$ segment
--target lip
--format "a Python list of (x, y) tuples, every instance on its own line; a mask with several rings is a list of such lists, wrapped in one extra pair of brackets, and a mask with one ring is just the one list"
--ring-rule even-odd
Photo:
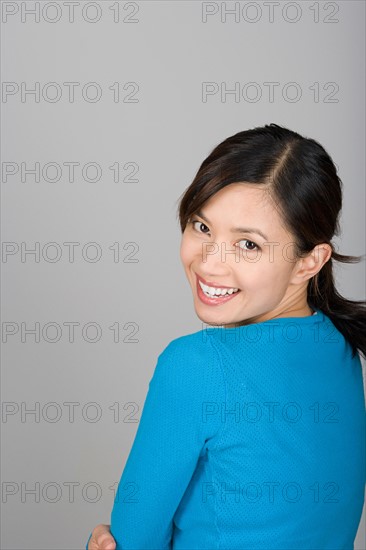
[[(205, 284), (209, 284), (203, 279), (196, 274), (196, 286), (197, 294), (201, 302), (207, 305), (214, 306), (219, 306), (235, 298), (241, 291), (239, 290), (235, 294), (228, 295), (219, 299), (215, 298), (211, 298), (206, 295), (201, 288), (199, 284), (199, 279)], [(234, 288), (230, 287), (220, 286), (222, 287), (217, 286), (217, 288)], [(216, 286), (214, 285), (208, 285), (211, 286)]]
[(238, 288), (236, 287), (230, 287), (222, 285), (221, 284), (207, 281), (197, 274), (196, 273), (197, 280), (201, 280), (204, 284), (211, 287), (227, 289), (234, 288)]

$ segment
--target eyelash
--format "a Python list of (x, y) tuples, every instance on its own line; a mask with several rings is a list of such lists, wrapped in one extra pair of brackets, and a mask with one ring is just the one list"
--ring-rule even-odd
[[(194, 224), (196, 223), (200, 223), (201, 225), (205, 225), (206, 228), (208, 226), (204, 224), (204, 223), (197, 219), (193, 219), (188, 222), (193, 228), (194, 230)], [(256, 243), (248, 239), (240, 239), (242, 240), (238, 242), (244, 241), (249, 242), (255, 245), (256, 249), (260, 251), (261, 249)], [(249, 249), (251, 250), (246, 250), (249, 251), (255, 251), (255, 249)], [(201, 234), (206, 234), (204, 233), (203, 233)]]

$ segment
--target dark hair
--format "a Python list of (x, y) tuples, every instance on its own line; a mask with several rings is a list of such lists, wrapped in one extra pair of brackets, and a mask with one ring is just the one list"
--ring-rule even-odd
[(349, 300), (338, 293), (335, 287), (333, 272), (333, 260), (346, 263), (357, 263), (364, 257), (338, 254), (330, 241), (334, 234), (339, 235), (339, 216), (342, 206), (342, 184), (332, 159), (323, 147), (315, 139), (306, 138), (291, 130), (273, 123), (262, 127), (258, 127), (237, 133), (216, 146), (202, 163), (193, 181), (181, 196), (178, 211), (180, 225), (182, 234), (190, 217), (200, 209), (206, 201), (221, 189), (232, 183), (247, 183), (264, 185), (282, 216), (283, 221), (295, 238), (295, 257), (306, 256), (317, 244), (326, 243), (332, 247), (332, 255), (317, 274), (309, 280), (307, 288), (307, 298), (309, 306), (314, 306), (324, 312), (351, 345), (353, 358), (359, 350), (366, 358), (366, 302)]

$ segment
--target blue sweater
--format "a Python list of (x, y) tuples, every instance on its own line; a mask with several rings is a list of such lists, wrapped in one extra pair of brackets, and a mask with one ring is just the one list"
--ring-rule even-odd
[(362, 512), (365, 482), (365, 403), (360, 355), (352, 359), (350, 345), (323, 312), (318, 308), (313, 316), (279, 318), (230, 329), (210, 327), (172, 340), (159, 356), (149, 387), (137, 432), (120, 481), (111, 516), (111, 531), (119, 549), (180, 549), (321, 550), (352, 549)]

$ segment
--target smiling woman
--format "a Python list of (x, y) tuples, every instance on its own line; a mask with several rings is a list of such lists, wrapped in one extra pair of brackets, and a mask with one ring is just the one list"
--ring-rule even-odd
[(149, 387), (136, 436), (121, 477), (111, 516), (111, 526), (97, 526), (88, 540), (87, 549), (242, 549), (304, 549), (352, 550), (363, 507), (365, 480), (365, 402), (360, 354), (366, 357), (366, 303), (343, 298), (335, 288), (331, 261), (356, 262), (361, 258), (336, 253), (330, 239), (339, 231), (338, 218), (342, 203), (341, 182), (331, 159), (320, 143), (274, 124), (237, 133), (217, 146), (202, 164), (193, 181), (180, 199), (179, 216), (182, 233), (180, 256), (192, 292), (195, 312), (208, 328), (175, 339), (160, 353)]
[[(307, 302), (307, 290), (308, 279), (318, 271), (331, 254), (331, 247), (325, 244), (306, 259), (293, 260), (294, 236), (283, 228), (280, 216), (269, 200), (267, 191), (260, 186), (254, 187), (247, 184), (235, 183), (218, 190), (205, 207), (205, 217), (201, 216), (205, 223), (194, 216), (188, 222), (183, 235), (181, 246), (181, 258), (193, 291), (196, 314), (206, 324), (224, 324), (229, 328), (238, 324), (256, 323), (269, 319), (294, 315), (299, 317), (310, 315), (311, 310)], [(224, 298), (214, 298), (224, 286), (239, 289), (236, 293)], [(239, 224), (242, 219), (248, 223), (248, 228), (231, 228), (232, 224)], [(226, 308), (210, 308), (204, 307), (222, 305), (227, 302)], [(205, 284), (207, 288), (197, 287), (197, 280)], [(212, 298), (202, 295), (206, 291)], [(270, 241), (265, 235), (271, 235)]]
[[(275, 124), (271, 124), (237, 133), (217, 145), (201, 165), (193, 181), (180, 198), (179, 217), (182, 234), (181, 256), (187, 277), (192, 287), (196, 314), (205, 322), (230, 326), (262, 321), (271, 318), (309, 315), (317, 306), (325, 313), (352, 346), (354, 354), (357, 350), (366, 356), (365, 302), (348, 300), (340, 295), (335, 288), (333, 272), (333, 261), (352, 263), (360, 261), (362, 256), (343, 255), (336, 252), (331, 241), (334, 235), (340, 235), (339, 218), (342, 205), (342, 184), (331, 157), (318, 142)], [(227, 308), (203, 309), (196, 292), (195, 274), (211, 282), (212, 286), (224, 285), (238, 287), (242, 292)], [(242, 241), (251, 243), (249, 249), (241, 248), (239, 257), (230, 247), (237, 247)], [(234, 239), (233, 234), (241, 234)]]

